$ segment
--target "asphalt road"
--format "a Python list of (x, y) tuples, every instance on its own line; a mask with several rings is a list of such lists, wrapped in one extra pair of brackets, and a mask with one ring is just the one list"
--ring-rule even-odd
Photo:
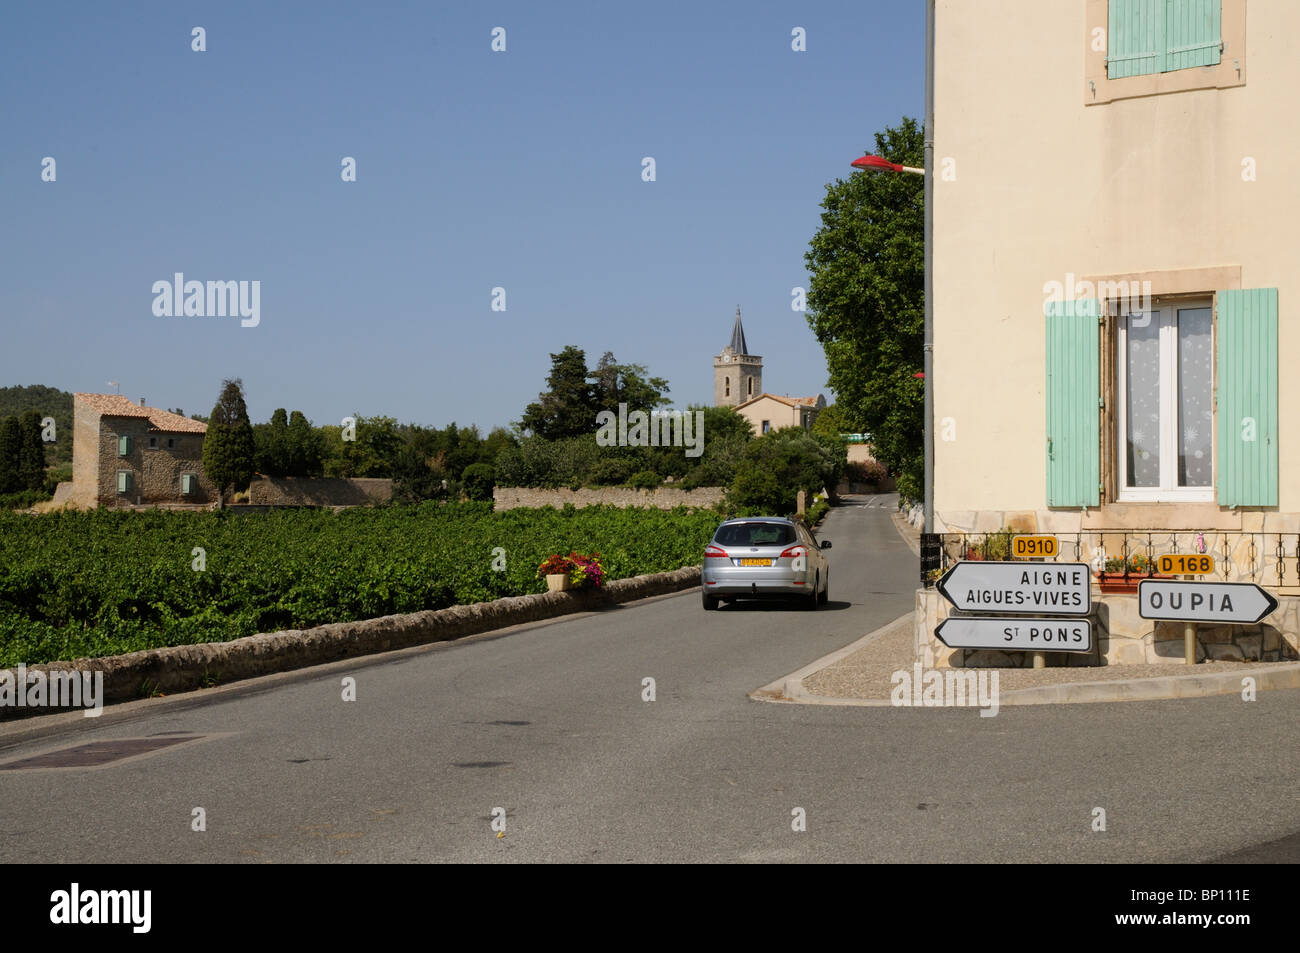
[[(832, 540), (830, 606), (815, 612), (773, 605), (702, 611), (698, 590), (490, 635), (248, 683), (226, 692), (144, 703), (127, 719), (79, 719), (74, 732), (0, 748), (0, 762), (98, 740), (196, 732), (206, 738), (96, 768), (0, 771), (0, 857), (4, 862), (515, 861), (791, 861), (1096, 862), (1295, 861), (1300, 854), (1300, 797), (1295, 742), (1300, 691), (1265, 693), (1252, 704), (1233, 696), (1153, 703), (1005, 707), (992, 719), (972, 709), (830, 708), (756, 702), (746, 694), (912, 609), (918, 563), (888, 521), (892, 496), (833, 511), (819, 536)], [(356, 702), (342, 701), (343, 676), (356, 678)], [(504, 838), (490, 827), (497, 807), (506, 813)], [(190, 829), (197, 807), (205, 809), (206, 832)], [(807, 831), (791, 830), (796, 807), (805, 811)], [(655, 679), (656, 700), (643, 701), (644, 678)], [(1106, 831), (1092, 830), (1097, 807), (1106, 811)]]

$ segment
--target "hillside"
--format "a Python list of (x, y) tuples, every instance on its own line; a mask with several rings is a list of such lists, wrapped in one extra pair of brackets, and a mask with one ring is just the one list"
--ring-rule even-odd
[(73, 398), (71, 393), (42, 385), (0, 387), (0, 419), (12, 415), (19, 415), (28, 410), (35, 409), (45, 416), (51, 416), (55, 419), (57, 442), (46, 445), (46, 466), (70, 465), (72, 461), (73, 413)]

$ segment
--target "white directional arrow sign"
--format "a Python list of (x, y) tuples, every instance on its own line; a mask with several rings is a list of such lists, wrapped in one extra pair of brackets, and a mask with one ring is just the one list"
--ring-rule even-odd
[(1257, 585), (1248, 583), (1224, 583), (1142, 580), (1138, 588), (1140, 617), (1148, 619), (1254, 624), (1278, 608), (1278, 603), (1272, 595)]
[(1090, 612), (1091, 577), (1087, 563), (1042, 563), (979, 561), (957, 562), (937, 583), (938, 592), (959, 609), (980, 612), (1007, 612), (1085, 615)]
[(936, 627), (935, 634), (949, 648), (965, 648), (1014, 650), (1087, 652), (1092, 649), (1091, 624), (1090, 620), (1072, 619), (1009, 618), (981, 618), (949, 617)]

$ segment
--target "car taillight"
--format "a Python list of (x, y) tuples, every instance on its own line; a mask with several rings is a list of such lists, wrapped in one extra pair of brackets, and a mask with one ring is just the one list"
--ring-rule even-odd
[(708, 545), (705, 550), (704, 559), (713, 558), (717, 558), (730, 559), (725, 550), (715, 545)]
[(780, 555), (782, 558), (787, 557), (798, 557), (807, 555), (807, 548), (802, 545), (795, 545), (784, 550)]

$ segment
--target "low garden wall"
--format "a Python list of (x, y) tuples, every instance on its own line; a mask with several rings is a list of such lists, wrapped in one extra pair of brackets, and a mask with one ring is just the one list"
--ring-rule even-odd
[(392, 498), (392, 480), (376, 478), (303, 478), (257, 476), (250, 482), (248, 503), (255, 505), (341, 506), (367, 505), (388, 501)]
[[(429, 643), (455, 639), (500, 628), (608, 606), (696, 587), (700, 582), (700, 566), (689, 566), (677, 570), (611, 581), (601, 588), (525, 595), (442, 609), (256, 635), (229, 641), (160, 648), (107, 657), (27, 665), (26, 672), (103, 672), (103, 701), (113, 703), (189, 690)], [(52, 712), (60, 709), (0, 707), (0, 719)]]

